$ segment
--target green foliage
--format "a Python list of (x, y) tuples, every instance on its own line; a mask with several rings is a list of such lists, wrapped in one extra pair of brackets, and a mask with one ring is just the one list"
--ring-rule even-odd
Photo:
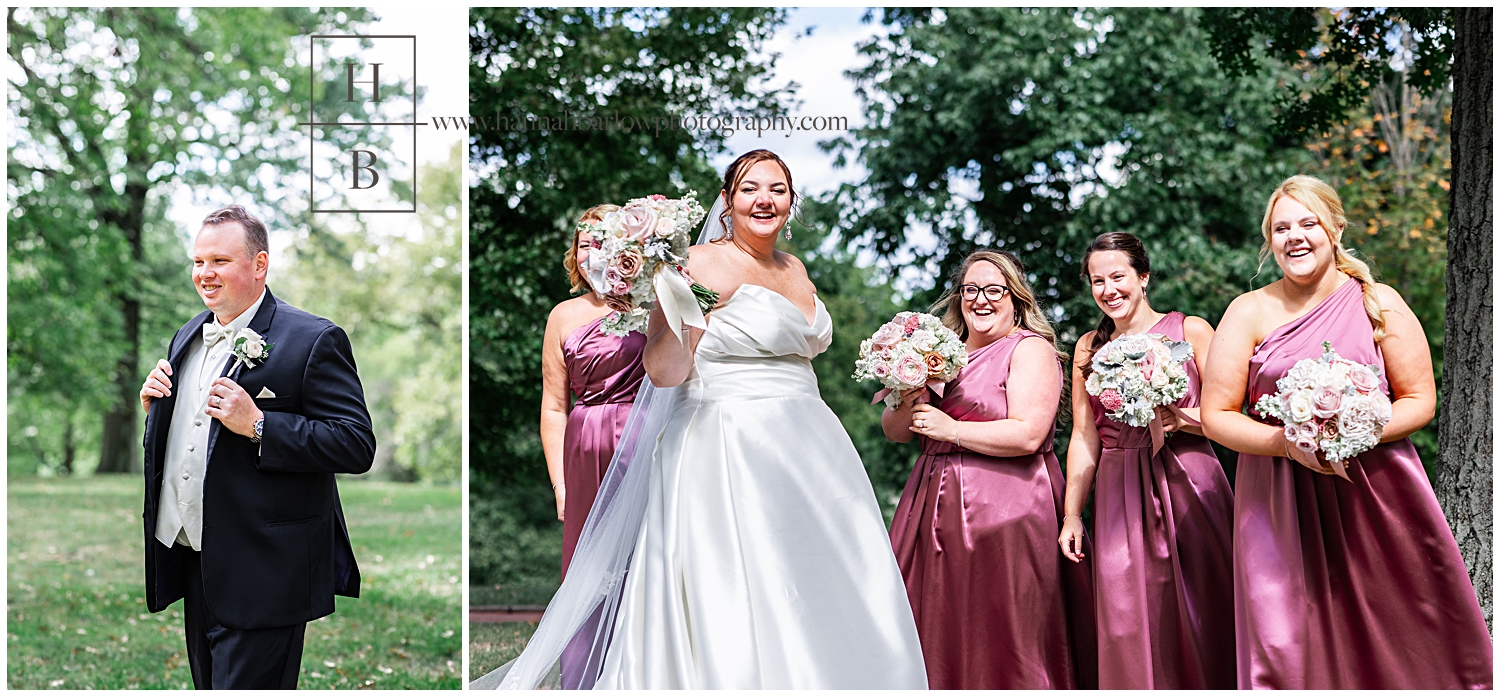
[[(1274, 78), (1226, 79), (1210, 58), (1194, 10), (954, 8), (917, 13), (892, 11), (885, 16), (892, 34), (860, 47), (868, 65), (849, 74), (857, 82), (870, 125), (834, 146), (869, 169), (869, 180), (838, 192), (843, 236), (890, 262), (906, 254), (937, 273), (932, 286), (915, 294), (918, 301), (933, 301), (965, 255), (982, 246), (1018, 252), (1039, 295), (1051, 303), (1063, 349), (1097, 322), (1097, 310), (1078, 276), (1082, 251), (1096, 234), (1117, 229), (1134, 233), (1146, 242), (1154, 270), (1153, 301), (1216, 322), (1232, 297), (1251, 288), (1264, 196), (1305, 158), (1269, 136)], [(910, 246), (910, 230), (930, 226), (937, 243), (931, 251)]]
[[(8, 486), (8, 686), (12, 689), (190, 689), (180, 601), (161, 614), (145, 610), (141, 571), (143, 555), (139, 513), (143, 484), (138, 476), (100, 476), (83, 479), (11, 479)], [(458, 489), (340, 479), (345, 514), (363, 577), (360, 599), (337, 598), (337, 613), (308, 625), (299, 686), (306, 688), (457, 689), (461, 681), (461, 542), (460, 499)]]
[(498, 485), (475, 482), (471, 479), (469, 506), (469, 564), (471, 584), (471, 605), (513, 604), (532, 605), (548, 603), (561, 581), (562, 524), (556, 518), (552, 492), (548, 485)]
[[(375, 221), (329, 219), (309, 228), (305, 237), (296, 241), (294, 261), (284, 275), (288, 282), (272, 284), (284, 300), (338, 323), (350, 335), (379, 444), (374, 474), (391, 479), (458, 482), (462, 458), (462, 239), (465, 223), (460, 205), (462, 198), (463, 144), (455, 144), (446, 162), (421, 167), (416, 216), (378, 216)], [(333, 229), (341, 221), (347, 229)]]
[[(1202, 21), (1217, 61), (1231, 74), (1252, 75), (1261, 70), (1252, 57), (1260, 53), (1293, 68), (1302, 78), (1283, 81), (1285, 91), (1277, 96), (1276, 123), (1280, 133), (1314, 136), (1307, 145), (1316, 158), (1312, 171), (1337, 186), (1350, 226), (1342, 241), (1371, 261), (1378, 278), (1402, 293), (1423, 326), (1441, 383), (1445, 307), (1450, 157), (1449, 152), (1450, 94), (1455, 22), (1451, 8), (1342, 8), (1337, 10), (1220, 8), (1205, 10)], [(1412, 437), (1431, 478), (1437, 463), (1439, 416)]]
[(1450, 79), (1454, 37), (1454, 18), (1449, 8), (1416, 7), (1412, 8), (1213, 8), (1203, 10), (1202, 25), (1208, 31), (1211, 53), (1227, 73), (1241, 77), (1259, 72), (1257, 53), (1298, 69), (1302, 79), (1291, 79), (1277, 98), (1277, 127), (1280, 132), (1307, 136), (1322, 133), (1362, 106), (1371, 87), (1389, 79), (1393, 60), (1406, 64), (1406, 80), (1428, 97), (1445, 88)]
[[(7, 18), (11, 125), (15, 128), (7, 162), (9, 303), (8, 327), (11, 463), (23, 471), (69, 472), (76, 468), (77, 450), (98, 454), (101, 469), (120, 472), (138, 464), (139, 384), (176, 328), (200, 309), (186, 280), (182, 233), (163, 217), (172, 195), (186, 187), (201, 195), (209, 188), (255, 206), (273, 227), (292, 225), (307, 214), (300, 197), (286, 194), (306, 187), (306, 135), (295, 125), (308, 100), (293, 84), (306, 84), (305, 51), (295, 50), (294, 36), (357, 30), (371, 17), (365, 10), (262, 8), (9, 8)], [(360, 129), (321, 132), (320, 139), (338, 148), (360, 141), (379, 150), (384, 140)], [(316, 105), (320, 116), (363, 115), (363, 107), (327, 90)]]
[[(570, 295), (560, 259), (570, 243), (573, 218), (590, 206), (650, 194), (695, 190), (705, 202), (720, 188), (705, 155), (723, 147), (718, 133), (530, 128), (522, 130), (483, 128), (470, 136), (470, 159), (478, 180), (470, 191), (470, 351), (471, 475), (477, 491), (496, 497), (550, 500), (539, 436), (541, 343), (548, 311)], [(615, 115), (646, 117), (715, 113), (724, 108), (780, 113), (780, 93), (758, 84), (769, 73), (774, 59), (758, 57), (760, 47), (784, 17), (782, 10), (747, 8), (571, 8), (567, 9), (475, 8), (471, 10), (470, 112), (475, 118), (550, 119), (570, 115), (574, 120)], [(475, 582), (490, 583), (489, 573), (512, 577), (486, 550), (486, 537), (511, 524), (534, 529), (556, 516), (543, 506), (494, 506), (493, 531), (474, 534)]]

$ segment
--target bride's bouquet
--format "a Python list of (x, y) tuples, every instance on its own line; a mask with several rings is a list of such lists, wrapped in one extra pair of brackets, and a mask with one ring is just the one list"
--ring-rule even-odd
[(659, 194), (630, 200), (619, 210), (605, 214), (599, 223), (583, 224), (599, 246), (588, 258), (585, 272), (593, 288), (613, 311), (600, 325), (606, 333), (617, 336), (645, 330), (654, 302), (660, 301), (668, 322), (676, 333), (685, 324), (702, 328), (706, 326), (702, 316), (717, 304), (718, 294), (692, 281), (684, 268), (693, 232), (706, 213), (692, 191), (680, 199), (671, 199)]
[(884, 399), (887, 406), (893, 408), (900, 403), (902, 392), (929, 386), (941, 397), (944, 384), (953, 379), (968, 362), (968, 352), (962, 340), (936, 317), (926, 313), (902, 312), (877, 330), (872, 337), (862, 342), (853, 378), (860, 380), (876, 380), (886, 387), (875, 395), (873, 403)]
[(1189, 378), (1184, 364), (1193, 357), (1193, 348), (1189, 342), (1171, 340), (1163, 334), (1127, 334), (1111, 341), (1095, 352), (1092, 361), (1092, 371), (1085, 383), (1086, 392), (1100, 400), (1108, 418), (1135, 427), (1151, 427), (1154, 451), (1160, 449), (1164, 439), (1155, 411), (1155, 407), (1168, 406), (1181, 419), (1194, 425), (1199, 423), (1171, 406), (1188, 393)]
[(1262, 396), (1254, 405), (1257, 412), (1283, 421), (1287, 440), (1306, 453), (1322, 452), (1339, 476), (1348, 479), (1345, 461), (1376, 446), (1392, 414), (1391, 402), (1379, 387), (1380, 366), (1360, 364), (1341, 357), (1332, 348), (1331, 343), (1324, 341), (1324, 354), (1318, 357), (1299, 360), (1277, 383), (1278, 392)]

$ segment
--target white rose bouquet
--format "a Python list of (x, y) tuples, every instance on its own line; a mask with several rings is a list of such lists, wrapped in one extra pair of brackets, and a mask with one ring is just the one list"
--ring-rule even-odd
[(1283, 421), (1286, 439), (1305, 453), (1321, 452), (1338, 475), (1348, 480), (1346, 461), (1372, 448), (1377, 444), (1392, 415), (1391, 401), (1380, 388), (1380, 366), (1364, 365), (1341, 357), (1332, 348), (1331, 343), (1324, 341), (1324, 354), (1318, 357), (1299, 360), (1277, 383), (1278, 392), (1261, 396), (1254, 407), (1257, 412)]
[(873, 403), (884, 399), (887, 406), (893, 408), (900, 403), (902, 392), (928, 386), (941, 397), (944, 384), (952, 380), (968, 362), (968, 352), (962, 340), (936, 317), (927, 313), (901, 312), (862, 343), (853, 378), (860, 380), (877, 380), (885, 387), (874, 396)]
[(683, 324), (706, 328), (703, 316), (717, 304), (718, 294), (692, 281), (685, 269), (692, 232), (706, 213), (695, 197), (695, 191), (679, 199), (669, 199), (659, 194), (630, 200), (619, 210), (605, 214), (600, 222), (582, 225), (593, 236), (598, 247), (590, 256), (584, 270), (593, 288), (613, 311), (600, 325), (610, 335), (622, 336), (632, 331), (645, 331), (653, 303), (659, 300), (668, 322), (676, 333)]
[(1088, 393), (1099, 398), (1108, 418), (1135, 427), (1151, 427), (1153, 454), (1163, 445), (1164, 438), (1160, 422), (1156, 417), (1155, 407), (1168, 406), (1181, 419), (1195, 426), (1200, 424), (1171, 405), (1187, 394), (1189, 378), (1184, 365), (1194, 354), (1191, 344), (1184, 341), (1174, 341), (1161, 334), (1126, 334), (1107, 343), (1093, 355), (1092, 372), (1084, 384)]

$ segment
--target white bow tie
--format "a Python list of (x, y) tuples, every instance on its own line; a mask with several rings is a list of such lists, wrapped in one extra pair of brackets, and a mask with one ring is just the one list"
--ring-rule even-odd
[(220, 341), (230, 342), (236, 333), (232, 328), (219, 326), (216, 322), (210, 322), (202, 325), (202, 333), (205, 349), (211, 349), (214, 345)]

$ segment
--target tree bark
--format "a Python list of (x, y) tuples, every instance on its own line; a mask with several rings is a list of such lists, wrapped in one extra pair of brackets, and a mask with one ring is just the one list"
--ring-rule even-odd
[[(124, 196), (124, 210), (116, 214), (103, 216), (106, 221), (116, 224), (129, 243), (131, 254), (130, 279), (123, 279), (116, 291), (117, 302), (122, 314), (124, 349), (115, 367), (115, 385), (119, 402), (104, 415), (99, 464), (96, 471), (100, 473), (122, 473), (139, 471), (142, 461), (141, 445), (137, 440), (136, 424), (143, 419), (139, 398), (139, 386), (145, 378), (140, 374), (140, 339), (141, 303), (137, 297), (138, 285), (133, 278), (145, 264), (144, 223), (148, 188), (145, 183), (144, 170), (129, 173)], [(127, 171), (134, 163), (127, 160)]]
[(1493, 634), (1492, 573), (1493, 506), (1492, 427), (1492, 183), (1493, 9), (1476, 7), (1453, 9), (1454, 46), (1450, 205), (1441, 423), (1436, 492), (1466, 564), (1486, 620)]

